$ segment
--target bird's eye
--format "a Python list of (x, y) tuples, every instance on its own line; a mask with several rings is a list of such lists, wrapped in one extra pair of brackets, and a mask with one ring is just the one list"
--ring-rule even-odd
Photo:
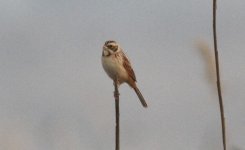
[(112, 45), (108, 45), (108, 48), (113, 48), (113, 46)]
[(118, 47), (115, 45), (109, 45), (107, 46), (110, 50), (115, 51), (116, 51)]

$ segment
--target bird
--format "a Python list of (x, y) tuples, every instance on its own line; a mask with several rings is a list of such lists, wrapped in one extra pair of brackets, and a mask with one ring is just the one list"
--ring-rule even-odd
[(104, 43), (103, 47), (101, 61), (102, 59), (102, 65), (104, 69), (107, 74), (114, 82), (114, 84), (120, 85), (124, 83), (126, 83), (134, 90), (138, 97), (142, 105), (146, 108), (147, 106), (147, 104), (143, 96), (138, 88), (136, 84), (136, 77), (134, 71), (130, 62), (128, 58), (123, 51), (123, 50), (117, 42), (113, 40), (109, 40)]

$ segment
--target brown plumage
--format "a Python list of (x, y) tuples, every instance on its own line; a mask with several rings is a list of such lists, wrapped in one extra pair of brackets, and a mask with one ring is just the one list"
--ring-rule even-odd
[(110, 78), (112, 78), (112, 80), (115, 80), (117, 77), (118, 83), (119, 85), (125, 82), (131, 87), (133, 88), (142, 104), (145, 107), (147, 107), (147, 104), (143, 96), (138, 88), (136, 84), (136, 77), (133, 69), (129, 60), (117, 43), (114, 41), (107, 41), (103, 47), (102, 58), (102, 64), (104, 69)]

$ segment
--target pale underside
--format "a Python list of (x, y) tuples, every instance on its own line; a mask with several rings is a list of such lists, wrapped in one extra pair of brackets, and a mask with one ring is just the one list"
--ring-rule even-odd
[(122, 57), (118, 55), (113, 54), (111, 55), (106, 57), (102, 57), (102, 64), (104, 69), (107, 74), (112, 80), (116, 80), (117, 77), (117, 81), (120, 85), (121, 84), (128, 81), (129, 76), (126, 70), (123, 65), (123, 59)]

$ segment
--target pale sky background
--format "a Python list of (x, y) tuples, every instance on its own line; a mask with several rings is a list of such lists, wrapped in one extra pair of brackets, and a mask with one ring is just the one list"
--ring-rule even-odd
[[(149, 105), (148, 110), (142, 107), (135, 93), (126, 85), (120, 86), (121, 132), (121, 150), (174, 150), (178, 149), (187, 150), (222, 150), (220, 122), (218, 99), (214, 79), (210, 73), (210, 65), (205, 56), (212, 56), (213, 51), (201, 53), (196, 44), (201, 41), (212, 47), (212, 0), (154, 0), (150, 1), (144, 0), (68, 0), (0, 0), (0, 150), (114, 150), (114, 111), (113, 84), (104, 72), (101, 65), (101, 58), (102, 46), (106, 40), (111, 39), (118, 41), (131, 60), (138, 80), (138, 85)], [(245, 150), (245, 48), (245, 0), (218, 0), (218, 42), (220, 54), (221, 75), (227, 127), (227, 136), (228, 148), (232, 150)]]

